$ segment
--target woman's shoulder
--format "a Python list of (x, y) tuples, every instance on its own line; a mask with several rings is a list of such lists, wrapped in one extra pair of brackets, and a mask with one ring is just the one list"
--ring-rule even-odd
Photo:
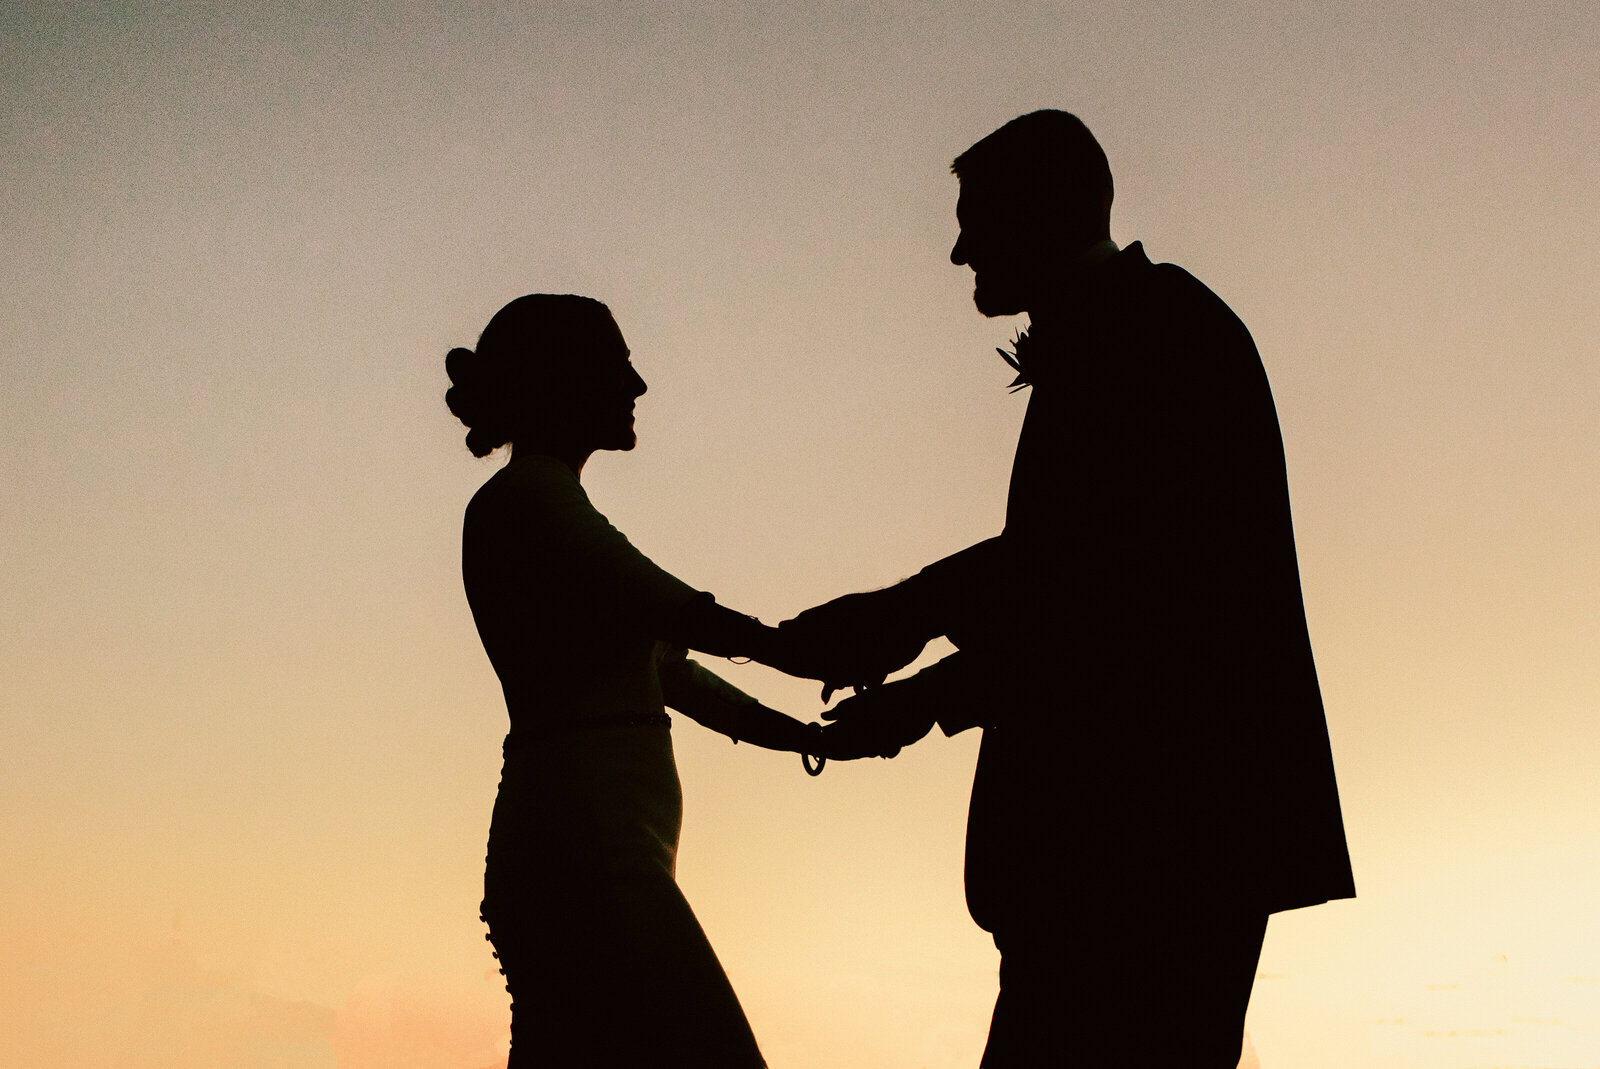
[(558, 513), (575, 508), (586, 509), (592, 507), (575, 474), (561, 461), (549, 456), (529, 454), (510, 461), (485, 482), (474, 495), (468, 506), (468, 515)]

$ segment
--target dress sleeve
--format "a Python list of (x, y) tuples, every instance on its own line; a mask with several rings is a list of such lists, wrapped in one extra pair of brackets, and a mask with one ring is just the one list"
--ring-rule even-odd
[(630, 619), (654, 634), (661, 634), (693, 599), (706, 596), (655, 564), (596, 510), (574, 475), (557, 461), (534, 457), (519, 470), (520, 496), (532, 514), (529, 519), (543, 531), (542, 542), (597, 611), (623, 619)]
[(701, 716), (707, 712), (714, 714), (756, 704), (757, 700), (687, 656), (687, 651), (681, 647), (665, 647), (657, 666), (666, 705), (704, 723)]

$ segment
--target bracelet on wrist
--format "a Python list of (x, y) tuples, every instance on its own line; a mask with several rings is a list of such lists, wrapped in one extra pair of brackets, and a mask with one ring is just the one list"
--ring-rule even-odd
[[(821, 754), (823, 739), (823, 728), (820, 723), (813, 721), (806, 725), (807, 733), (810, 744), (807, 749), (802, 749), (800, 753), (803, 767), (809, 776), (815, 777), (820, 775), (826, 763), (826, 757)], [(813, 765), (813, 754), (807, 750), (816, 750), (815, 763)]]

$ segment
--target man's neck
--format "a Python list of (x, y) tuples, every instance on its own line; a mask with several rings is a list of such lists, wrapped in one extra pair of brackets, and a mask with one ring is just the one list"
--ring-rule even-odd
[(1038, 306), (1027, 309), (1031, 330), (1042, 325), (1048, 330), (1054, 321), (1069, 318), (1078, 303), (1078, 296), (1084, 281), (1110, 259), (1121, 251), (1118, 245), (1108, 237), (1094, 242), (1067, 259), (1042, 300), (1035, 302)]
[(1078, 255), (1078, 263), (1085, 268), (1089, 268), (1111, 258), (1121, 251), (1116, 242), (1106, 237), (1089, 246)]

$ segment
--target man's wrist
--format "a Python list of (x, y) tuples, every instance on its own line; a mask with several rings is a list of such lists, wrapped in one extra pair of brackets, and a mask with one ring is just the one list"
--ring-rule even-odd
[(923, 572), (919, 572), (880, 592), (885, 598), (884, 610), (885, 624), (899, 634), (928, 640), (944, 633), (938, 622), (938, 597), (937, 584), (931, 581)]

